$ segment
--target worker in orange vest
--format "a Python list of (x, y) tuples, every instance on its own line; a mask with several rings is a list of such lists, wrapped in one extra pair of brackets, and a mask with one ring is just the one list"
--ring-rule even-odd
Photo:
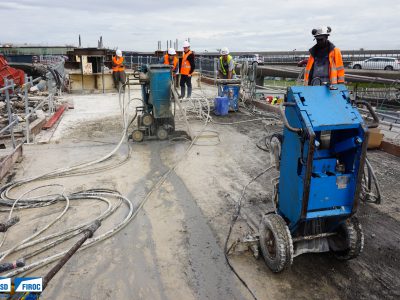
[(172, 68), (172, 72), (174, 76), (175, 76), (179, 69), (178, 68), (178, 58), (176, 57), (176, 53), (175, 49), (171, 48), (169, 48), (167, 52), (163, 57), (160, 62), (166, 65), (170, 65)]
[(126, 81), (126, 76), (124, 63), (124, 59), (122, 55), (122, 51), (118, 49), (117, 51), (116, 49), (116, 56), (112, 56), (112, 62), (113, 78), (115, 87), (118, 91), (120, 89), (120, 85), (123, 85)]
[(316, 44), (309, 50), (310, 54), (305, 70), (304, 79), (304, 85), (320, 85), (326, 83), (333, 84), (344, 83), (344, 67), (341, 53), (339, 48), (335, 47), (336, 46), (327, 39), (332, 29), (328, 26), (324, 26), (312, 30), (312, 34), (315, 38)]
[(181, 89), (181, 93), (180, 97), (181, 99), (185, 97), (185, 84), (187, 87), (187, 98), (191, 98), (192, 89), (191, 78), (193, 72), (195, 68), (195, 61), (194, 54), (190, 49), (190, 44), (188, 41), (184, 41), (183, 44), (183, 48), (184, 50), (181, 64), (180, 69), (181, 78), (180, 83)]

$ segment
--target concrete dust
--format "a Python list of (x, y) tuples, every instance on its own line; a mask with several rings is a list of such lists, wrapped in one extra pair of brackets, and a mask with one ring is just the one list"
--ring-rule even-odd
[[(270, 155), (255, 146), (267, 133), (263, 120), (232, 125), (209, 124), (207, 129), (218, 132), (220, 143), (212, 146), (194, 146), (180, 164), (159, 189), (152, 194), (137, 217), (125, 228), (109, 239), (87, 250), (75, 254), (50, 283), (43, 295), (42, 299), (252, 299), (250, 294), (233, 274), (225, 262), (223, 246), (234, 209), (234, 203), (239, 199), (242, 189), (250, 180), (269, 166)], [(293, 266), (283, 274), (272, 274), (261, 259), (257, 260), (249, 252), (231, 255), (232, 264), (259, 299), (310, 299), (321, 298), (342, 299), (365, 298), (399, 298), (399, 279), (397, 275), (400, 269), (398, 254), (400, 250), (397, 177), (399, 178), (400, 159), (381, 152), (370, 152), (369, 156), (383, 187), (384, 201), (381, 206), (362, 205), (360, 209), (361, 220), (366, 235), (365, 250), (358, 259), (344, 263), (338, 261), (330, 254), (306, 254), (295, 258)], [(114, 148), (120, 137), (119, 105), (117, 95), (69, 96), (76, 107), (65, 114), (53, 136), (51, 144), (24, 146), (24, 161), (16, 169), (16, 179), (103, 156)], [(68, 192), (97, 187), (117, 189), (134, 203), (139, 203), (171, 166), (181, 159), (190, 143), (184, 140), (165, 141), (149, 140), (139, 144), (130, 143), (133, 149), (131, 157), (121, 164), (129, 149), (122, 147), (116, 157), (104, 164), (116, 167), (105, 172), (48, 181), (65, 185)], [(62, 210), (63, 202), (50, 207), (20, 211), (21, 223), (12, 228), (6, 242), (8, 247), (40, 228)], [(264, 174), (248, 187), (242, 210), (257, 221), (270, 207), (271, 179), (277, 176), (277, 171)], [(73, 202), (66, 217), (49, 232), (54, 232), (97, 216), (106, 209), (106, 204), (88, 200)], [(119, 221), (128, 211), (123, 205), (120, 210), (103, 224), (99, 231), (103, 232)], [(233, 231), (231, 242), (250, 230), (242, 214)], [(213, 118), (222, 123), (257, 118), (243, 113), (235, 113), (225, 117)], [(66, 243), (40, 255), (45, 256), (67, 248)], [(34, 271), (31, 275), (43, 276), (51, 266)], [(203, 126), (202, 121), (191, 121), (194, 130), (199, 131)], [(15, 197), (38, 183), (34, 183), (15, 191)], [(183, 121), (177, 121), (177, 130), (186, 130)], [(215, 140), (205, 138), (200, 142), (214, 144)]]

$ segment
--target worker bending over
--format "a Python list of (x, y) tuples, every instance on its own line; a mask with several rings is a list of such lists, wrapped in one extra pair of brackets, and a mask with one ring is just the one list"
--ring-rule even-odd
[(225, 47), (221, 51), (221, 55), (218, 61), (218, 69), (219, 77), (225, 79), (231, 79), (234, 77), (235, 73), (235, 64), (233, 59), (231, 55), (229, 55), (229, 49)]
[(344, 83), (344, 67), (341, 53), (339, 49), (327, 39), (331, 31), (331, 27), (323, 26), (323, 27), (312, 30), (312, 34), (316, 40), (316, 44), (309, 50), (310, 54), (305, 70), (304, 79), (304, 85), (320, 85), (324, 83), (335, 84)]
[(180, 97), (181, 99), (185, 97), (185, 84), (187, 87), (187, 98), (191, 98), (192, 89), (191, 78), (193, 72), (195, 68), (195, 61), (194, 54), (190, 49), (190, 44), (188, 41), (184, 41), (183, 44), (183, 50), (184, 50), (182, 58), (182, 62), (180, 68), (181, 80), (180, 78), (181, 93)]
[(122, 51), (118, 49), (117, 51), (116, 49), (116, 56), (112, 56), (112, 62), (113, 78), (115, 87), (118, 91), (120, 89), (120, 85), (123, 85), (126, 81), (126, 76), (125, 72), (124, 59), (122, 55)]
[(169, 48), (167, 52), (163, 57), (161, 60), (161, 63), (166, 65), (170, 65), (172, 67), (172, 71), (174, 77), (178, 71), (178, 58), (176, 57), (176, 53), (175, 49), (171, 48)]

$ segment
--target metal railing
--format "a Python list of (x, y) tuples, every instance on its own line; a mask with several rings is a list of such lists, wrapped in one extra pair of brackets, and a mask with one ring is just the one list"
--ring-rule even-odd
[(11, 106), (10, 92), (11, 90), (11, 95), (14, 91), (15, 85), (13, 81), (6, 78), (4, 78), (4, 87), (0, 89), (0, 94), (4, 94), (5, 98), (6, 105), (9, 124), (5, 127), (0, 130), (0, 134), (2, 134), (7, 131), (11, 132), (10, 133), (12, 145), (15, 150), (16, 146), (16, 145), (14, 133), (14, 128), (18, 123), (18, 117), (12, 113)]
[[(392, 61), (396, 59), (400, 60), (400, 53), (388, 53), (383, 51), (371, 52), (349, 51), (342, 51), (342, 56), (345, 66), (353, 67), (355, 64), (352, 62), (359, 62), (358, 65), (364, 61), (370, 61), (361, 64), (366, 69), (379, 69), (383, 70), (387, 66), (393, 66), (393, 62), (387, 63), (388, 61)], [(304, 60), (308, 59), (310, 53), (302, 51), (297, 52), (291, 52), (276, 54), (268, 54), (261, 56), (265, 64), (271, 63), (272, 64), (294, 64), (296, 65)], [(400, 64), (398, 67), (394, 66), (392, 70), (399, 70)]]
[(25, 75), (24, 83), (21, 87), (17, 87), (13, 81), (6, 78), (4, 78), (5, 85), (0, 90), (0, 96), (4, 97), (7, 113), (8, 121), (8, 125), (0, 129), (0, 136), (7, 132), (10, 132), (11, 142), (14, 150), (17, 146), (15, 138), (15, 128), (18, 124), (18, 116), (12, 111), (12, 96), (16, 94), (17, 89), (22, 92), (21, 96), (24, 104), (24, 108), (22, 118), (25, 122), (24, 135), (24, 139), (21, 143), (31, 143), (31, 137), (30, 120), (33, 115), (46, 104), (48, 105), (48, 115), (52, 114), (55, 110), (54, 99), (54, 95), (61, 93), (61, 90), (57, 88), (57, 75), (55, 75), (54, 70), (58, 68), (59, 72), (61, 72), (61, 66), (56, 65), (52, 70), (53, 72), (47, 72), (46, 77), (46, 84), (48, 91), (48, 96), (39, 101), (34, 107), (30, 107), (29, 102), (29, 89), (36, 85), (43, 79), (40, 77), (34, 79)]
[(142, 65), (151, 64), (155, 64), (159, 63), (160, 59), (158, 57), (150, 56), (124, 56), (125, 60), (125, 66), (130, 69), (136, 69), (142, 66)]
[(211, 77), (209, 78), (217, 79), (218, 72), (217, 68), (217, 64), (218, 58), (214, 58), (196, 57), (195, 60), (196, 70), (201, 74), (206, 77)]

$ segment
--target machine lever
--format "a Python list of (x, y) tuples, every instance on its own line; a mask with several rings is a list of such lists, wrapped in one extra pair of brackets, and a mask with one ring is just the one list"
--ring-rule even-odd
[(377, 128), (379, 125), (379, 119), (372, 107), (370, 103), (364, 100), (358, 100), (354, 102), (357, 104), (361, 104), (365, 106), (371, 114), (371, 115), (374, 120), (374, 122), (372, 124), (368, 125), (368, 128)]
[(302, 129), (301, 128), (297, 128), (290, 126), (290, 125), (285, 115), (285, 112), (283, 108), (285, 106), (296, 106), (296, 103), (292, 102), (283, 102), (285, 103), (281, 103), (279, 109), (280, 107), (280, 113), (284, 124), (286, 128), (290, 131), (297, 133), (302, 133)]

